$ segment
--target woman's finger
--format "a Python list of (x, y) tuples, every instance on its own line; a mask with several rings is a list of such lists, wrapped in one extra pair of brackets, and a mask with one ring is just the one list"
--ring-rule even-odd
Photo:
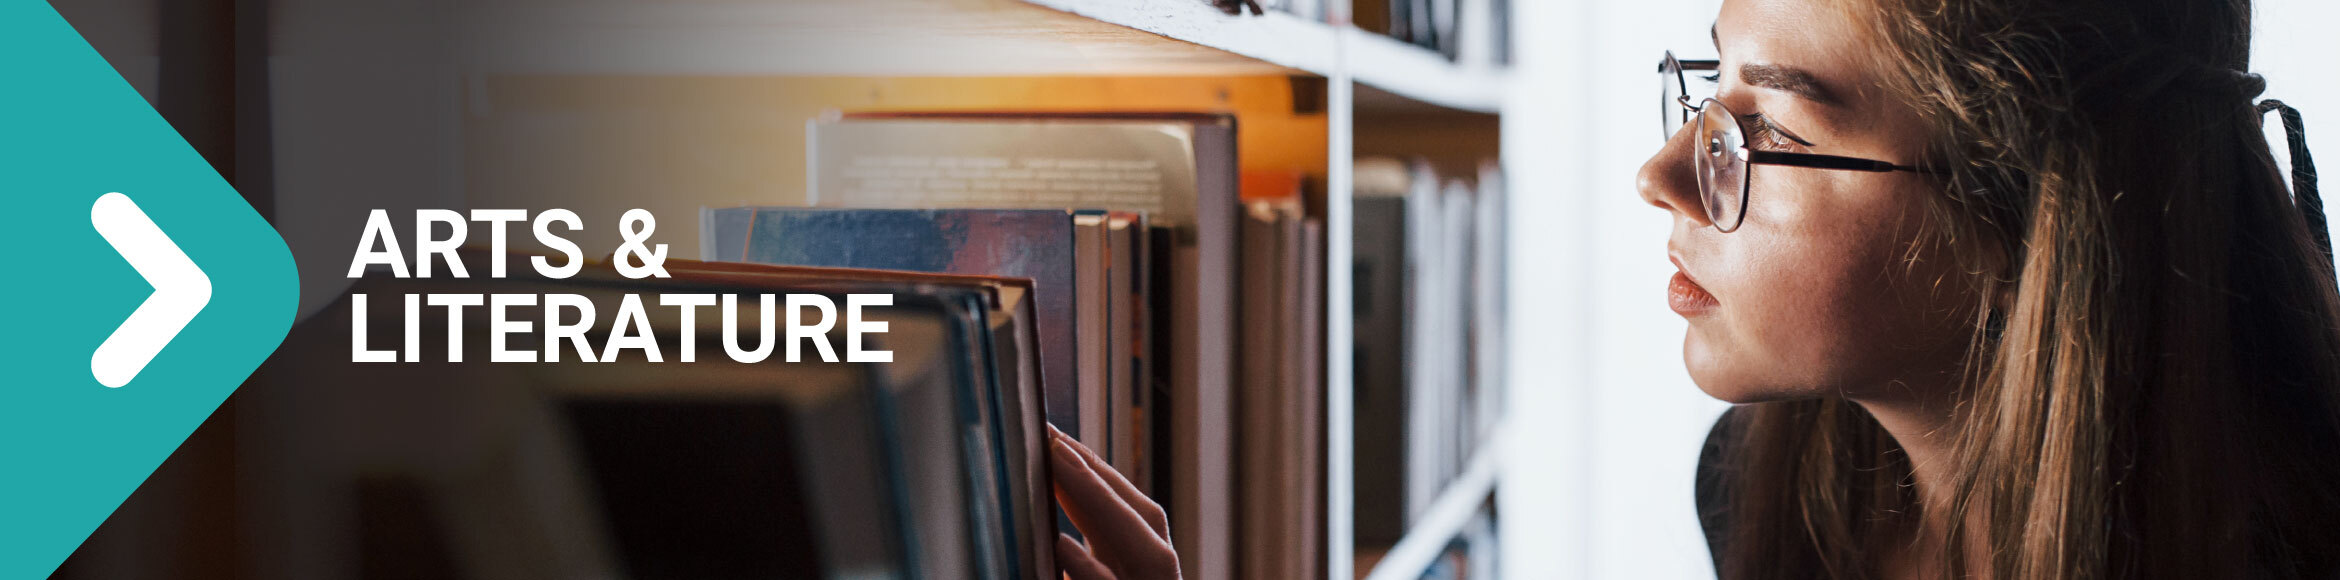
[(1052, 439), (1048, 444), (1048, 459), (1055, 484), (1055, 494), (1072, 523), (1090, 536), (1149, 528), (1143, 517), (1137, 517), (1137, 511), (1121, 500), (1121, 495), (1104, 482), (1104, 477), (1088, 467), (1088, 461), (1081, 461), (1081, 451), (1073, 451), (1071, 442)]
[(1072, 580), (1115, 580), (1115, 576), (1086, 549), (1068, 535), (1060, 533), (1056, 538), (1055, 549), (1056, 560), (1064, 573)]
[(1096, 474), (1065, 439), (1052, 439), (1051, 444), (1051, 464), (1056, 496), (1068, 519), (1089, 538), (1092, 549), (1101, 552), (1100, 561), (1115, 562), (1118, 554), (1139, 554), (1161, 542), (1152, 536), (1148, 523)]
[(1166, 515), (1159, 505), (1140, 491), (1109, 464), (1091, 450), (1071, 440), (1069, 436), (1051, 428), (1052, 433), (1057, 437), (1071, 443), (1070, 447), (1079, 453), (1086, 464), (1106, 482), (1126, 504), (1139, 514), (1156, 536), (1166, 543), (1171, 537), (1167, 528)]

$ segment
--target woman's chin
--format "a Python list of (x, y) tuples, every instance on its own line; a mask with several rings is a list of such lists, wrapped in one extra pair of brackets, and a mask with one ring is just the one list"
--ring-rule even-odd
[(1708, 396), (1732, 404), (1747, 404), (1811, 398), (1823, 394), (1817, 390), (1784, 386), (1772, 381), (1757, 380), (1748, 369), (1734, 365), (1734, 357), (1727, 356), (1701, 338), (1696, 328), (1685, 338), (1684, 357), (1685, 366), (1693, 383)]
[(1736, 405), (1785, 401), (1814, 398), (1815, 394), (1783, 389), (1753, 388), (1737, 385), (1714, 385), (1709, 381), (1697, 381), (1700, 390), (1711, 397), (1724, 402)]
[(1702, 391), (1713, 398), (1735, 404), (1743, 403), (1740, 399), (1747, 394), (1745, 389), (1734, 381), (1725, 380), (1726, 373), (1715, 367), (1720, 366), (1710, 347), (1702, 340), (1697, 329), (1692, 327), (1686, 334), (1683, 347), (1683, 362), (1692, 382)]

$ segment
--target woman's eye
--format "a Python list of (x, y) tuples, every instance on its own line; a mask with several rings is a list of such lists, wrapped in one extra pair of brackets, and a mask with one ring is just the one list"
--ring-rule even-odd
[(1795, 147), (1799, 144), (1797, 140), (1779, 129), (1767, 118), (1758, 113), (1750, 113), (1745, 116), (1747, 125), (1746, 129), (1748, 136), (1747, 145), (1754, 148), (1769, 150), (1783, 150)]

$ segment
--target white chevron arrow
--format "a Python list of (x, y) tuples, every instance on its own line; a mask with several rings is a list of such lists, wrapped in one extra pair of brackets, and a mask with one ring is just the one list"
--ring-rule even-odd
[(96, 230), (155, 290), (94, 352), (90, 363), (94, 378), (108, 388), (126, 386), (208, 303), (213, 290), (207, 275), (128, 197), (118, 192), (102, 195), (93, 206), (90, 219)]

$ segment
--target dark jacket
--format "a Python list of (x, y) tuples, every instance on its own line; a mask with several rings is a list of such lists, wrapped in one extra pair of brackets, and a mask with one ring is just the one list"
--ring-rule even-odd
[(1695, 484), (1695, 498), (1698, 516), (1714, 561), (1719, 572), (1730, 515), (1724, 459), (1739, 440), (1744, 416), (1741, 410), (1735, 407), (1724, 412), (1706, 438), (1697, 465)]

